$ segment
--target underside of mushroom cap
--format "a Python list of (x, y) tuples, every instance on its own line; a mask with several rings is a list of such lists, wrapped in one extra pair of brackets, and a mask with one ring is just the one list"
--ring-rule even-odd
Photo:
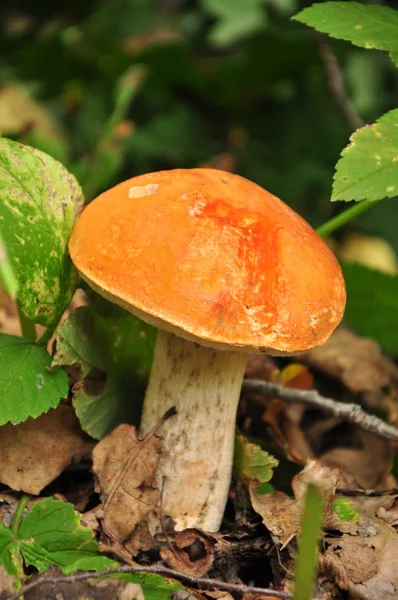
[(292, 354), (318, 346), (326, 340), (341, 320), (345, 305), (345, 285), (339, 264), (325, 243), (308, 224), (282, 201), (253, 183), (239, 176), (212, 169), (182, 169), (154, 173), (136, 177), (122, 183), (101, 195), (84, 210), (73, 231), (69, 246), (72, 259), (84, 278), (101, 294), (147, 321), (192, 341), (215, 348), (267, 352), (271, 354)]

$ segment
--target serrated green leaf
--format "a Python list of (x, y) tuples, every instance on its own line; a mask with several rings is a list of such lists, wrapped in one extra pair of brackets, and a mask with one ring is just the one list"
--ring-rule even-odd
[(278, 465), (278, 460), (255, 444), (251, 443), (242, 435), (235, 436), (234, 459), (234, 470), (238, 479), (243, 480), (256, 481), (262, 483), (266, 483), (272, 478), (273, 474), (272, 470)]
[(124, 579), (126, 581), (140, 585), (144, 594), (145, 600), (170, 600), (170, 595), (171, 593), (180, 589), (184, 589), (180, 583), (151, 573), (127, 573), (125, 574), (117, 574), (112, 577)]
[(2, 525), (0, 529), (0, 563), (4, 564), (9, 574), (19, 576), (22, 558), (27, 565), (34, 566), (41, 572), (53, 565), (58, 566), (64, 574), (70, 574), (80, 569), (95, 571), (119, 566), (116, 562), (98, 553), (98, 544), (93, 538), (93, 533), (89, 528), (80, 525), (81, 515), (75, 511), (72, 504), (50, 498), (47, 498), (36, 503), (23, 521), (16, 535), (12, 535), (11, 530)]
[(36, 323), (51, 327), (56, 324), (70, 300), (77, 284), (77, 274), (69, 258), (67, 251), (67, 244), (74, 222), (83, 203), (82, 192), (74, 177), (58, 162), (46, 154), (24, 145), (2, 138), (0, 142), (0, 225), (10, 259), (20, 286), (19, 297), (23, 312)]
[(345, 522), (348, 521), (359, 521), (359, 512), (357, 508), (353, 504), (351, 499), (340, 497), (334, 500), (333, 505), (333, 509), (339, 517), (341, 521)]
[(266, 16), (263, 0), (245, 0), (245, 7), (242, 11), (242, 4), (241, 0), (201, 0), (201, 4), (204, 10), (218, 19), (218, 23), (211, 29), (209, 37), (211, 44), (222, 46), (236, 42), (247, 36), (252, 35), (262, 29), (266, 22)]
[(10, 545), (13, 541), (13, 536), (10, 528), (0, 522), (0, 564), (4, 564), (6, 569), (9, 574), (21, 580), (23, 573), (23, 565), (21, 556), (17, 553), (15, 551)]
[(362, 128), (351, 136), (349, 146), (343, 150), (341, 157), (336, 166), (332, 196), (334, 200), (357, 201), (366, 199), (372, 201), (398, 195), (398, 109), (394, 109), (381, 117), (376, 123)]
[[(52, 365), (70, 365), (78, 363), (81, 367), (84, 384), (77, 394), (74, 403), (82, 428), (95, 438), (101, 438), (120, 423), (138, 423), (144, 393), (151, 366), (157, 330), (122, 309), (98, 297), (95, 305), (81, 308), (71, 315), (57, 333), (57, 349)], [(93, 368), (98, 369), (106, 374), (106, 381), (98, 381), (96, 386), (90, 373)]]
[(29, 417), (36, 417), (52, 408), (58, 406), (60, 399), (68, 395), (68, 385), (66, 373), (60, 369), (50, 370), (51, 359), (45, 349), (34, 345), (27, 339), (0, 333), (0, 426), (10, 422), (14, 424), (20, 423)]
[(385, 350), (398, 356), (398, 277), (354, 263), (343, 262), (342, 266), (347, 288), (347, 303), (345, 315), (345, 322), (360, 334), (373, 338), (380, 343)]
[(368, 49), (376, 49), (388, 51), (395, 63), (398, 58), (398, 12), (388, 7), (374, 4), (367, 5), (349, 1), (350, 2), (324, 2), (315, 4), (303, 10), (292, 18), (338, 39), (349, 41), (358, 46)]

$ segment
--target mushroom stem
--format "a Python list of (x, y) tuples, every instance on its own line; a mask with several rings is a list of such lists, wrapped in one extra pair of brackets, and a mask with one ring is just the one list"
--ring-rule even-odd
[(167, 420), (159, 431), (162, 438), (162, 454), (157, 472), (157, 485), (163, 484), (162, 504), (164, 512), (172, 517), (176, 524), (176, 531), (194, 527), (210, 532), (219, 530), (227, 499), (231, 476), (234, 443), (236, 414), (247, 358), (244, 353), (214, 350), (180, 338), (163, 330), (159, 330), (151, 374), (145, 398), (141, 427), (141, 434), (145, 435), (156, 425), (167, 409), (175, 405), (178, 414)]

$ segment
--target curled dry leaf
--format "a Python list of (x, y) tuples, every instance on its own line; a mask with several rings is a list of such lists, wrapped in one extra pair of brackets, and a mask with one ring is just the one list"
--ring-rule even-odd
[(264, 524), (282, 548), (292, 540), (296, 535), (299, 529), (300, 517), (299, 509), (296, 501), (288, 496), (284, 493), (278, 491), (273, 493), (260, 495), (256, 491), (255, 487), (252, 484), (249, 489), (250, 493), (250, 497), (253, 509), (262, 517)]
[[(391, 473), (394, 458), (393, 445), (388, 441), (367, 431), (351, 427), (344, 429), (335, 428), (335, 422), (331, 427), (327, 428), (321, 433), (318, 428), (308, 432), (310, 439), (329, 439), (334, 435), (336, 446), (319, 455), (322, 463), (330, 467), (343, 469), (350, 482), (350, 487), (368, 489), (384, 489), (395, 486), (396, 482)], [(347, 441), (347, 432), (349, 436)]]
[(160, 553), (162, 558), (171, 568), (189, 575), (199, 577), (206, 575), (212, 566), (214, 561), (214, 544), (209, 537), (195, 529), (186, 529), (177, 535), (175, 542), (172, 546), (161, 548)]
[(108, 551), (112, 551), (118, 556), (127, 559), (141, 550), (149, 550), (153, 543), (150, 531), (152, 520), (156, 518), (161, 492), (153, 486), (155, 472), (159, 459), (159, 437), (152, 432), (140, 441), (135, 427), (123, 423), (97, 444), (93, 452), (93, 470), (97, 479), (103, 507), (102, 528), (109, 541)]
[(89, 458), (93, 445), (92, 441), (81, 429), (73, 409), (68, 406), (61, 405), (36, 419), (29, 418), (24, 422), (17, 425), (8, 424), (0, 427), (0, 481), (15, 490), (37, 495), (41, 490), (55, 479), (68, 465), (79, 462), (84, 457)]
[(398, 496), (389, 496), (376, 499), (379, 500), (377, 508), (376, 516), (383, 520), (383, 521), (391, 526), (396, 527), (398, 526)]
[[(284, 493), (279, 491), (268, 494), (258, 494), (256, 485), (251, 484), (249, 488), (251, 502), (254, 510), (262, 517), (265, 526), (277, 540), (282, 549), (298, 534), (300, 524), (302, 503), (304, 499), (306, 489), (309, 483), (314, 483), (321, 489), (324, 499), (326, 524), (333, 526), (339, 520), (333, 509), (333, 502), (336, 488), (344, 485), (345, 479), (340, 469), (332, 469), (322, 465), (316, 461), (310, 461), (304, 469), (292, 479), (292, 486), (295, 498), (291, 498)], [(351, 529), (353, 524), (347, 524)]]
[(385, 600), (397, 598), (398, 584), (398, 534), (393, 528), (379, 520), (375, 520), (373, 525), (359, 530), (359, 535), (355, 536), (344, 534), (340, 537), (332, 536), (326, 536), (323, 541), (327, 546), (326, 553), (322, 556), (320, 564), (322, 574), (329, 576), (336, 580), (340, 588), (349, 592), (350, 596), (356, 600)]

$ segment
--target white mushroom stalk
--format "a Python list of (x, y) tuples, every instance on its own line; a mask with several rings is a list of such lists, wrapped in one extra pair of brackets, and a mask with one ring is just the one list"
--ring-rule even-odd
[(141, 434), (145, 435), (157, 424), (165, 412), (174, 405), (178, 413), (164, 422), (159, 432), (163, 439), (162, 454), (157, 472), (157, 485), (163, 490), (162, 503), (163, 511), (174, 519), (178, 531), (188, 528), (196, 528), (211, 532), (219, 529), (227, 500), (231, 477), (235, 431), (236, 414), (247, 358), (246, 354), (234, 351), (222, 351), (205, 347), (183, 339), (159, 329), (153, 365), (145, 399), (141, 425)]

